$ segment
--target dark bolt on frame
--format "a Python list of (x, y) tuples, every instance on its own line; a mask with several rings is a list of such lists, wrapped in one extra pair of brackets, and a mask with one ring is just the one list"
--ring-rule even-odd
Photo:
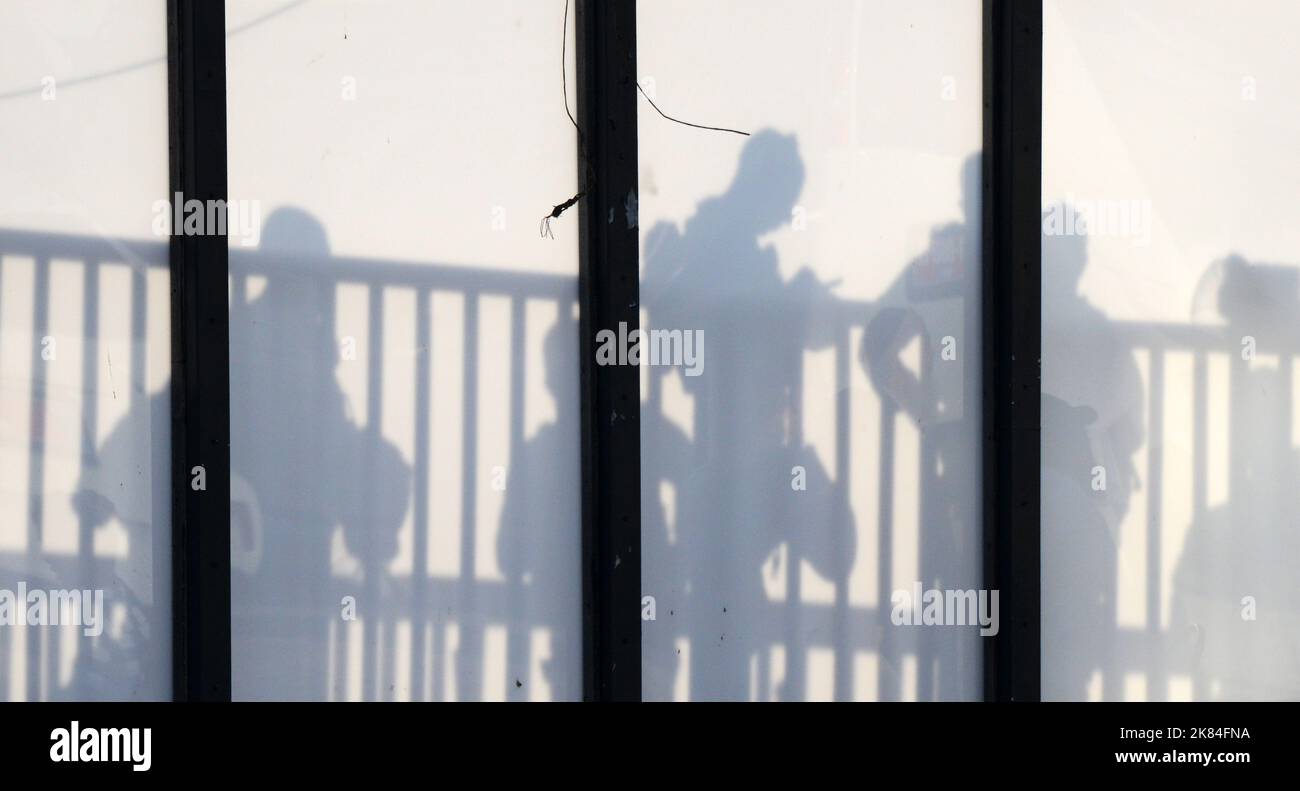
[(983, 231), (983, 397), (984, 563), (985, 588), (1000, 590), (1000, 632), (985, 642), (985, 699), (1001, 701), (1037, 701), (1040, 697), (1040, 379), (1041, 260), (1042, 0), (984, 0), (983, 58), (984, 62)]
[[(639, 326), (639, 243), (633, 203), (637, 198), (636, 0), (577, 0), (575, 10), (577, 85), (580, 256), (579, 261), (584, 700), (633, 702), (641, 698), (640, 412), (638, 368), (596, 365), (596, 333), (625, 323), (629, 332)], [(983, 51), (984, 118), (982, 283), (984, 530), (984, 587), (1000, 590), (1000, 633), (985, 641), (985, 697), (989, 700), (1037, 700), (1040, 695), (1040, 578), (1039, 493), (1041, 257), (1040, 251), (1042, 6), (1040, 0), (984, 0)], [(183, 237), (175, 228), (170, 241), (172, 322), (173, 675), (175, 700), (223, 701), (231, 698), (229, 329), (227, 237), (221, 235)], [(170, 192), (204, 200), (227, 200), (224, 0), (168, 0)], [(192, 489), (192, 469), (202, 466), (207, 488)]]
[[(171, 401), (172, 490), (173, 698), (180, 701), (228, 701), (231, 695), (229, 345), (227, 236), (223, 235), (183, 236), (181, 228), (173, 228), (170, 244), (172, 351)], [(168, 0), (169, 140), (171, 201), (178, 192), (188, 199), (227, 200), (225, 25), (224, 0)], [(198, 492), (191, 486), (195, 467), (203, 467), (206, 487)]]

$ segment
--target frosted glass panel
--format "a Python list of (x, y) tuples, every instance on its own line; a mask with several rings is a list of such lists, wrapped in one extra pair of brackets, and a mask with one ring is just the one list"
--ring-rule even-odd
[(1044, 16), (1043, 200), (1043, 697), (1050, 699), (1272, 699), (1300, 697), (1300, 593), (1294, 569), (1300, 537), (1296, 530), (1297, 445), (1294, 381), (1300, 342), (1300, 226), (1291, 215), (1300, 193), (1300, 94), (1293, 37), (1300, 11), (1290, 0), (1266, 0), (1238, 6), (1205, 0), (1102, 1), (1048, 0)]
[(0, 700), (167, 700), (171, 692), (169, 297), (167, 238), (154, 232), (154, 204), (168, 195), (168, 148), (165, 2), (151, 1), (57, 3), (11, 0), (0, 5), (0, 265)]
[(694, 123), (735, 128), (751, 136), (691, 128), (665, 120), (642, 98), (639, 120), (642, 326), (699, 339), (699, 364), (643, 365), (642, 495), (643, 590), (654, 599), (654, 619), (643, 622), (643, 684), (647, 699), (979, 699), (982, 645), (977, 625), (914, 626), (927, 591), (978, 593), (981, 583), (979, 252), (980, 247), (981, 11), (973, 2), (644, 2), (638, 4), (638, 66), (642, 88), (666, 114)]
[(563, 5), (532, 2), (331, 2), (277, 5), (233, 0), (227, 3), (230, 196), (258, 205), (259, 232), (231, 241), (233, 680), (235, 697), (322, 700), (574, 699), (581, 696), (580, 466), (578, 448), (577, 213), (553, 221), (554, 239), (539, 236), (539, 218), (576, 192), (575, 131), (563, 111), (560, 68), (573, 66), (561, 63)]

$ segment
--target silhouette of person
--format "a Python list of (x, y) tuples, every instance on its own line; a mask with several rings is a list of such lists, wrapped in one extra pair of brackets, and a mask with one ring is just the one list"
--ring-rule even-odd
[[(562, 305), (560, 315), (548, 331), (543, 342), (545, 384), (557, 408), (556, 420), (541, 426), (534, 435), (513, 451), (497, 542), (498, 563), (509, 582), (520, 592), (511, 600), (511, 618), (524, 627), (544, 626), (549, 644), (549, 656), (541, 666), (552, 700), (580, 700), (582, 696), (582, 640), (581, 623), (582, 599), (580, 558), (573, 552), (573, 538), (581, 521), (580, 493), (573, 489), (571, 472), (556, 461), (578, 458), (580, 437), (577, 376), (579, 340), (577, 324)], [(528, 679), (527, 652), (521, 651), (510, 657), (508, 696), (526, 699), (531, 690), (513, 682)], [(528, 627), (517, 631), (527, 635)]]
[[(1144, 385), (1132, 351), (1114, 329), (1108, 317), (1079, 293), (1079, 283), (1087, 264), (1086, 228), (1080, 214), (1074, 233), (1064, 233), (1056, 219), (1076, 214), (1071, 206), (1059, 205), (1044, 212), (1042, 240), (1042, 393), (1072, 407), (1088, 407), (1088, 412), (1060, 410), (1061, 423), (1043, 413), (1041, 442), (1044, 458), (1092, 463), (1088, 470), (1055, 470), (1049, 481), (1045, 461), (1044, 483), (1057, 487), (1052, 497), (1043, 489), (1043, 589), (1047, 597), (1078, 597), (1080, 601), (1044, 598), (1044, 656), (1073, 652), (1058, 665), (1044, 661), (1043, 696), (1050, 699), (1086, 699), (1088, 680), (1094, 670), (1102, 672), (1102, 697), (1114, 700), (1120, 693), (1115, 665), (1117, 581), (1116, 564), (1120, 525), (1141, 482), (1133, 457), (1145, 441)], [(1097, 595), (1091, 579), (1078, 573), (1080, 569), (1091, 569), (1112, 586), (1099, 603), (1111, 611), (1105, 619), (1093, 617), (1094, 611), (1081, 602)], [(1086, 479), (1089, 508), (1067, 508), (1064, 503), (1078, 501), (1072, 488)], [(1091, 453), (1070, 450), (1078, 440), (1080, 429), (1086, 434)], [(1094, 537), (1097, 514), (1106, 526), (1109, 542)], [(1078, 590), (1066, 590), (1071, 585), (1083, 586)]]
[(104, 587), (104, 630), (97, 640), (81, 642), (69, 684), (51, 692), (52, 697), (75, 700), (130, 699), (153, 685), (147, 676), (156, 668), (170, 666), (170, 595), (167, 583), (171, 559), (171, 446), (164, 438), (171, 436), (171, 407), (168, 387), (151, 396), (133, 392), (130, 410), (109, 433), (92, 458), (83, 465), (72, 498), (73, 507), (90, 533), (92, 546), (114, 518), (126, 530), (127, 556), (106, 561), (96, 558), (97, 565), (107, 562), (109, 579), (86, 578), (71, 587)]
[[(234, 494), (252, 491), (253, 498), (232, 504), (232, 551), (235, 562), (232, 595), (235, 693), (240, 697), (317, 700), (328, 696), (329, 623), (344, 611), (331, 568), (331, 542), (336, 528), (341, 527), (344, 548), (358, 562), (370, 597), (379, 593), (375, 583), (397, 551), (397, 534), (408, 508), (412, 472), (395, 447), (353, 420), (335, 374), (340, 358), (334, 334), (334, 282), (313, 272), (311, 266), (330, 256), (325, 230), (308, 214), (295, 208), (280, 208), (266, 220), (260, 252), (270, 263), (263, 292), (247, 304), (236, 303), (231, 309), (231, 459)], [(356, 590), (357, 617), (373, 622), (379, 615), (378, 604)]]
[[(681, 608), (670, 607), (690, 636), (689, 678), (691, 699), (747, 699), (753, 694), (752, 661), (762, 662), (780, 624), (764, 588), (763, 568), (781, 545), (788, 547), (786, 575), (805, 559), (831, 582), (844, 583), (855, 552), (856, 536), (842, 481), (832, 481), (813, 449), (801, 442), (800, 378), (803, 350), (830, 345), (831, 294), (805, 269), (789, 281), (782, 280), (776, 250), (759, 245), (759, 238), (787, 222), (803, 186), (804, 170), (795, 138), (764, 129), (745, 143), (734, 179), (725, 192), (702, 202), (679, 236), (669, 225), (651, 229), (642, 296), (653, 328), (702, 332), (705, 364), (702, 375), (681, 377), (695, 409), (689, 452), (678, 434), (646, 441), (642, 462), (654, 475), (690, 463), (678, 499), (674, 555), (685, 573), (680, 583)], [(647, 626), (648, 664), (675, 662), (676, 650), (659, 636), (668, 632)], [(784, 697), (801, 693), (798, 667), (787, 667)], [(642, 544), (662, 553), (669, 542), (658, 534)], [(797, 473), (803, 488), (791, 485)], [(792, 658), (804, 653), (791, 645)]]
[(1300, 275), (1295, 268), (1254, 263), (1235, 255), (1212, 265), (1205, 278), (1218, 281), (1218, 312), (1227, 322), (1226, 337), (1242, 351), (1234, 354), (1229, 397), (1229, 499), (1197, 516), (1187, 535), (1174, 577), (1174, 599), (1171, 611), (1171, 649), (1184, 655), (1193, 668), (1197, 698), (1246, 699), (1296, 698), (1300, 693), (1300, 592), (1291, 561), (1300, 551), (1300, 532), (1295, 528), (1300, 511), (1294, 497), (1300, 464), (1289, 433), (1280, 429), (1291, 424), (1294, 399), (1287, 367), (1254, 366), (1248, 359), (1247, 342), (1293, 350), (1300, 336), (1295, 318), (1300, 308)]
[(1053, 395), (1043, 393), (1041, 420), (1045, 432), (1050, 426), (1051, 440), (1042, 442), (1041, 477), (1042, 574), (1041, 603), (1043, 613), (1041, 641), (1042, 666), (1050, 671), (1042, 675), (1042, 697), (1051, 700), (1087, 700), (1093, 672), (1108, 665), (1115, 629), (1115, 601), (1117, 561), (1116, 547), (1101, 508), (1102, 500), (1093, 488), (1096, 461), (1088, 429), (1098, 418), (1092, 407), (1071, 405)]
[[(397, 552), (397, 533), (407, 510), (411, 481), (410, 470), (395, 447), (354, 423), (334, 374), (339, 356), (334, 343), (334, 282), (311, 272), (310, 265), (330, 255), (323, 227), (304, 211), (283, 207), (267, 218), (259, 253), (270, 263), (263, 292), (247, 304), (236, 298), (230, 315), (231, 413), (232, 673), (236, 698), (324, 700), (328, 691), (328, 624), (342, 612), (331, 575), (331, 540), (337, 526), (342, 528), (343, 547), (357, 559), (367, 579), (376, 578)], [(170, 431), (169, 386), (139, 402), (110, 432), (97, 454), (99, 463), (84, 470), (73, 503), (95, 529), (116, 515), (128, 528), (129, 554), (116, 583), (129, 607), (121, 638), (107, 640), (90, 667), (77, 671), (96, 684), (119, 685), (141, 664), (127, 659), (146, 650), (169, 656), (170, 642), (156, 637), (164, 632), (138, 580), (152, 581), (145, 570), (171, 553), (150, 525), (167, 524), (170, 507), (170, 450), (154, 442), (152, 503), (140, 499), (141, 487), (122, 486), (121, 477), (137, 469), (138, 444)], [(364, 596), (358, 607), (361, 617), (379, 615)]]
[[(687, 611), (687, 581), (683, 575), (665, 573), (682, 567), (682, 499), (694, 480), (691, 468), (682, 462), (695, 458), (690, 437), (664, 413), (663, 390), (670, 377), (680, 375), (674, 369), (662, 366), (648, 368), (646, 396), (642, 403), (640, 422), (643, 441), (641, 460), (642, 577), (654, 582), (645, 591), (655, 597), (655, 620), (663, 623), (643, 627), (643, 699), (652, 701), (673, 700), (679, 664), (676, 626)], [(670, 277), (671, 268), (679, 264), (680, 235), (671, 223), (659, 223), (646, 236), (643, 256), (642, 303), (657, 304), (660, 290)]]
[[(875, 301), (861, 347), (861, 362), (887, 409), (902, 410), (921, 431), (920, 530), (920, 572), (922, 585), (941, 589), (975, 590), (981, 587), (979, 510), (979, 479), (974, 470), (979, 454), (979, 404), (980, 291), (980, 154), (969, 155), (960, 169), (962, 220), (933, 228), (927, 250), (907, 265), (894, 283)], [(953, 630), (925, 630), (917, 637), (921, 670), (917, 673), (918, 699), (967, 700), (980, 694), (981, 677), (977, 671), (978, 651), (967, 636)], [(880, 691), (883, 698), (896, 697), (902, 669), (886, 643), (883, 658), (890, 674)], [(914, 341), (920, 342), (920, 371), (915, 374), (902, 363), (901, 354)], [(880, 618), (885, 630), (890, 629), (888, 608), (882, 608)], [(893, 580), (895, 587), (907, 587), (914, 580)]]

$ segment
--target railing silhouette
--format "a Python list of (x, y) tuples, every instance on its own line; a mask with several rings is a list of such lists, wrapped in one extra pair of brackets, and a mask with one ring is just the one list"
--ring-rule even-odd
[[(47, 507), (45, 487), (49, 446), (47, 442), (50, 384), (42, 340), (50, 334), (51, 309), (55, 299), (51, 286), (52, 262), (75, 262), (82, 270), (81, 336), (84, 340), (78, 389), (82, 396), (77, 459), (83, 467), (95, 458), (99, 407), (93, 395), (102, 384), (98, 381), (101, 272), (118, 267), (129, 273), (130, 359), (117, 362), (128, 370), (122, 381), (122, 391), (143, 392), (146, 386), (144, 361), (146, 270), (167, 265), (166, 244), (7, 230), (0, 231), (0, 296), (14, 289), (12, 261), (26, 259), (33, 263), (31, 305), (31, 347), (20, 351), (29, 357), (30, 380), (22, 383), (6, 372), (14, 370), (15, 361), (0, 359), (0, 370), (4, 370), (1, 409), (4, 425), (0, 449), (5, 466), (24, 464), (26, 485), (21, 491), (5, 491), (0, 496), (25, 504), (23, 522), (0, 525), (5, 545), (20, 547), (0, 552), (0, 586), (12, 591), (22, 582), (31, 589), (107, 587), (112, 578), (114, 559), (96, 556), (90, 520), (80, 518), (74, 551), (48, 551), (44, 545)], [(0, 627), (0, 697), (33, 700), (58, 697), (67, 639), (74, 627), (27, 629)], [(18, 435), (11, 393), (20, 388), (27, 390), (26, 436)], [(11, 320), (0, 313), (0, 326), (9, 327)], [(5, 354), (17, 351), (15, 344), (5, 344)], [(10, 466), (6, 478), (17, 471)], [(169, 557), (154, 560), (169, 563)]]
[[(1181, 644), (1174, 630), (1189, 630), (1191, 624), (1165, 623), (1164, 609), (1176, 592), (1165, 587), (1163, 571), (1165, 541), (1172, 532), (1205, 523), (1210, 509), (1210, 435), (1216, 418), (1233, 425), (1241, 415), (1242, 406), (1229, 403), (1230, 414), (1210, 415), (1210, 361), (1217, 357), (1228, 366), (1228, 380), (1221, 383), (1229, 391), (1245, 383), (1249, 366), (1241, 354), (1243, 331), (1234, 327), (1148, 322), (1112, 322), (1108, 327), (1119, 347), (1130, 354), (1145, 353), (1147, 366), (1144, 388), (1146, 422), (1145, 469), (1140, 469), (1145, 501), (1144, 525), (1145, 561), (1141, 594), (1143, 627), (1117, 627), (1115, 634), (1115, 658), (1113, 674), (1103, 673), (1102, 686), (1105, 699), (1124, 699), (1129, 693), (1124, 688), (1126, 679), (1137, 678), (1143, 682), (1142, 699), (1160, 701), (1189, 695), (1196, 700), (1211, 698), (1216, 669), (1204, 666), (1196, 652)], [(1170, 476), (1167, 466), (1173, 463), (1166, 452), (1166, 412), (1181, 399), (1191, 398), (1191, 483), (1180, 495), (1190, 499), (1190, 522), (1174, 524), (1166, 514), (1166, 490)], [(1296, 338), (1260, 337), (1257, 352), (1261, 357), (1276, 356), (1277, 374), (1270, 381), (1277, 389), (1269, 401), (1284, 407), (1278, 411), (1279, 424), (1269, 427), (1288, 449), (1292, 435), (1293, 365), (1300, 348)], [(1191, 393), (1169, 390), (1167, 371), (1172, 354), (1190, 355)], [(1229, 502), (1243, 496), (1227, 480), (1222, 485)], [(1228, 468), (1244, 461), (1225, 448)], [(1246, 452), (1265, 455), (1273, 450), (1253, 447)], [(1185, 560), (1188, 545), (1184, 542), (1179, 562)], [(1271, 486), (1285, 486), (1287, 482), (1278, 479)], [(1184, 684), (1175, 689), (1175, 677)]]
[[(476, 572), (478, 520), (476, 509), (480, 459), (476, 437), (480, 408), (480, 386), (476, 363), (480, 356), (478, 332), (481, 299), (492, 297), (509, 298), (511, 360), (508, 425), (512, 459), (523, 444), (525, 359), (522, 355), (526, 301), (548, 300), (567, 310), (576, 302), (576, 281), (571, 277), (488, 268), (402, 263), (345, 257), (298, 259), (277, 254), (271, 267), (267, 255), (231, 249), (230, 261), (235, 301), (242, 298), (247, 278), (264, 274), (306, 273), (333, 288), (359, 284), (367, 290), (368, 346), (366, 431), (375, 442), (380, 437), (382, 390), (384, 386), (382, 300), (385, 289), (410, 289), (417, 305), (413, 342), (417, 350), (414, 399), (413, 514), (414, 523), (413, 566), (410, 575), (386, 576), (365, 573), (363, 595), (379, 613), (408, 613), (398, 617), (360, 617), (352, 624), (331, 620), (328, 697), (337, 701), (359, 696), (364, 699), (480, 697), (485, 684), (504, 694), (516, 688), (514, 670), (506, 668), (499, 679), (479, 679), (479, 669), (460, 667), (456, 655), (483, 657), (486, 633), (498, 628), (505, 630), (505, 655), (517, 658), (529, 646), (529, 627), (551, 625), (522, 623), (515, 611), (522, 597), (518, 581), (481, 579)], [(463, 357), (459, 564), (457, 577), (432, 575), (427, 566), (430, 530), (429, 473), (432, 462), (430, 444), (432, 318), (429, 297), (435, 292), (453, 292), (463, 297)], [(472, 604), (472, 612), (454, 612), (448, 619), (431, 615), (451, 602)], [(350, 580), (338, 580), (333, 601), (357, 590)], [(398, 633), (405, 631), (410, 645), (406, 652), (396, 651)], [(360, 666), (349, 661), (356, 640), (362, 649)]]
[[(576, 300), (576, 283), (571, 277), (494, 269), (396, 262), (341, 256), (308, 261), (231, 248), (232, 304), (246, 301), (250, 277), (290, 271), (306, 272), (333, 288), (354, 284), (367, 288), (369, 332), (367, 434), (379, 437), (383, 385), (383, 290), (408, 288), (416, 295), (413, 452), (413, 563), (410, 574), (365, 574), (363, 593), (385, 615), (329, 625), (330, 676), (322, 686), (330, 697), (437, 699), (513, 693), (520, 657), (531, 668), (530, 630), (551, 624), (523, 622), (511, 612), (525, 594), (517, 580), (476, 579), (478, 381), (473, 364), (478, 355), (479, 299), (508, 297), (512, 350), (508, 420), (511, 455), (523, 444), (525, 301), (543, 299), (569, 310)], [(93, 464), (98, 450), (97, 396), (105, 386), (98, 368), (101, 276), (108, 268), (129, 271), (131, 359), (124, 364), (132, 398), (147, 398), (144, 362), (146, 272), (167, 266), (166, 244), (0, 229), (0, 296), (12, 285), (10, 261), (33, 261), (31, 381), (5, 377), (4, 392), (27, 388), (27, 437), (5, 428), (1, 450), (7, 463), (24, 463), (26, 489), (0, 493), (25, 500), (25, 524), (0, 525), (5, 550), (0, 551), (0, 586), (110, 587), (117, 561), (96, 554), (90, 521), (81, 516), (74, 548), (48, 548), (44, 539), (49, 382), (39, 340), (50, 332), (51, 305), (59, 298), (51, 289), (51, 261), (76, 261), (82, 266), (80, 465)], [(814, 654), (831, 651), (834, 697), (852, 697), (859, 684), (857, 658), (875, 657), (878, 695), (889, 698), (915, 694), (898, 686), (903, 661), (926, 661), (924, 645), (914, 630), (898, 630), (889, 623), (889, 592), (912, 581), (891, 579), (890, 563), (899, 531), (887, 497), (881, 497), (876, 514), (857, 514), (860, 547), (874, 541), (877, 548), (877, 609), (849, 603), (846, 583), (838, 584), (831, 604), (801, 602), (797, 563), (787, 577), (785, 602), (769, 602), (754, 644), (763, 652), (784, 649), (787, 676), (798, 696), (808, 687), (806, 669)], [(460, 557), (456, 576), (433, 574), (427, 565), (430, 524), (431, 347), (433, 328), (429, 297), (436, 291), (462, 295), (466, 366), (462, 394)], [(1117, 630), (1115, 674), (1143, 673), (1150, 698), (1165, 697), (1169, 675), (1195, 670), (1169, 649), (1161, 626), (1162, 424), (1153, 418), (1148, 433), (1145, 596), (1146, 628)], [(1146, 393), (1150, 415), (1160, 415), (1165, 400), (1164, 356), (1172, 350), (1194, 354), (1194, 512), (1206, 511), (1207, 439), (1207, 355), (1236, 350), (1235, 340), (1221, 331), (1184, 325), (1113, 323), (1128, 349), (1148, 349), (1150, 362)], [(65, 638), (50, 630), (0, 628), (0, 697), (45, 699), (71, 693)], [(833, 452), (837, 480), (847, 480), (853, 452), (850, 418), (854, 403), (852, 330), (862, 328), (869, 306), (845, 301), (840, 307), (834, 344), (835, 388), (827, 405), (802, 404), (803, 409), (833, 409), (837, 440)], [(484, 639), (503, 640), (509, 678), (484, 679), (466, 690), (456, 656), (481, 657)], [(875, 455), (882, 492), (892, 489), (896, 468), (892, 439), (897, 408), (879, 398), (880, 447)], [(169, 601), (167, 543), (154, 540), (154, 601)], [(813, 634), (800, 626), (807, 618), (830, 622), (831, 630)], [(356, 591), (355, 579), (338, 579), (334, 598)], [(448, 602), (472, 602), (473, 612), (447, 612)], [(1290, 355), (1283, 355), (1287, 390), (1281, 397), (1290, 400)], [(675, 629), (671, 622), (659, 620), (655, 629)], [(773, 679), (762, 677), (758, 689), (765, 690)], [(352, 660), (360, 639), (360, 663)]]

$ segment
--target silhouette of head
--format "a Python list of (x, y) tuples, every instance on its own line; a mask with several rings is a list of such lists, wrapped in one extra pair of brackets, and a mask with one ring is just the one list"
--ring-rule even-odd
[(1238, 255), (1232, 255), (1222, 262), (1222, 281), (1218, 295), (1218, 310), (1223, 318), (1233, 323), (1249, 320), (1261, 326), (1272, 324), (1291, 325), (1300, 306), (1297, 272), (1294, 268), (1254, 264)]
[(309, 212), (293, 207), (279, 207), (266, 220), (262, 233), (260, 248), (263, 252), (286, 253), (308, 256), (330, 254), (326, 230)]
[(280, 207), (265, 220), (259, 250), (268, 263), (267, 286), (262, 298), (267, 306), (274, 306), (279, 321), (296, 323), (313, 332), (320, 331), (332, 315), (333, 290), (326, 283), (302, 267), (330, 255), (326, 231), (319, 221), (306, 211), (292, 207)]
[(761, 233), (774, 229), (790, 219), (792, 209), (802, 190), (804, 179), (804, 169), (795, 135), (782, 135), (774, 130), (763, 130), (750, 137), (742, 152), (739, 164), (728, 194), (740, 214), (739, 221), (745, 223), (747, 232)]

